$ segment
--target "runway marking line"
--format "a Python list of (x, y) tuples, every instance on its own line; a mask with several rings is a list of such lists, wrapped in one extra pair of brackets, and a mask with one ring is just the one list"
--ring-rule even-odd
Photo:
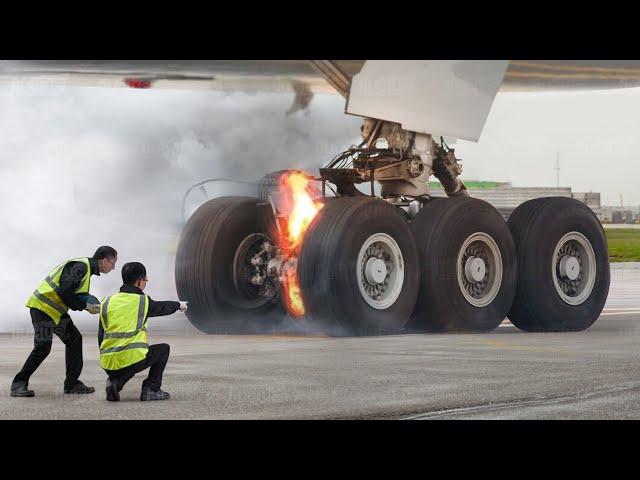
[(640, 309), (612, 309), (610, 310), (602, 311), (601, 316), (627, 315), (640, 314)]
[(457, 414), (476, 413), (489, 413), (502, 410), (507, 410), (517, 407), (530, 407), (543, 406), (551, 404), (558, 404), (570, 402), (578, 400), (586, 400), (611, 393), (618, 393), (638, 389), (640, 385), (636, 382), (623, 385), (616, 385), (599, 389), (589, 392), (559, 395), (555, 395), (538, 398), (528, 398), (463, 407), (439, 410), (406, 416), (400, 417), (403, 420), (424, 420), (436, 418), (445, 418), (453, 416)]

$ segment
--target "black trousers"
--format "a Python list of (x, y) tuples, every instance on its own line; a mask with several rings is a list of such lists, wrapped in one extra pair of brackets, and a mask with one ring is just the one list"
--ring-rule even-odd
[(30, 313), (34, 330), (34, 347), (21, 370), (15, 377), (13, 382), (24, 381), (28, 382), (31, 376), (49, 354), (51, 349), (54, 332), (65, 345), (66, 378), (64, 383), (65, 387), (72, 387), (78, 380), (83, 367), (82, 336), (68, 314), (61, 317), (60, 322), (56, 325), (51, 317), (38, 309), (30, 308)]
[(144, 389), (148, 388), (155, 392), (160, 389), (162, 382), (162, 376), (168, 360), (171, 347), (167, 344), (150, 345), (146, 358), (141, 361), (119, 370), (105, 370), (111, 380), (115, 380), (119, 392), (125, 385), (135, 374), (150, 368), (147, 378), (143, 381), (142, 388)]

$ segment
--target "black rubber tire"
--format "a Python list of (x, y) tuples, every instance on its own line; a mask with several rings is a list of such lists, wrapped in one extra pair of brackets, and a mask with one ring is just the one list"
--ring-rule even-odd
[(181, 235), (176, 253), (175, 278), (179, 299), (189, 301), (186, 315), (193, 325), (203, 332), (223, 334), (256, 333), (272, 330), (286, 316), (278, 295), (265, 305), (254, 307), (235, 288), (233, 278), (233, 266), (235, 253), (242, 240), (252, 233), (263, 233), (273, 238), (274, 222), (270, 207), (251, 197), (221, 197), (210, 200), (199, 207), (189, 219)]
[[(519, 269), (516, 295), (508, 316), (511, 322), (519, 328), (526, 331), (552, 332), (567, 331), (582, 331), (592, 325), (599, 316), (607, 299), (610, 281), (610, 272), (607, 241), (601, 224), (593, 212), (585, 205), (577, 200), (563, 197), (551, 197), (531, 200), (524, 203), (515, 210), (509, 219), (508, 224), (516, 245)], [(596, 260), (596, 281), (590, 296), (580, 305), (570, 305), (562, 300), (554, 286), (550, 264), (554, 249), (558, 241), (567, 233), (574, 231), (581, 233), (589, 240), (594, 251)]]
[[(420, 291), (410, 327), (433, 332), (464, 331), (492, 331), (506, 318), (515, 293), (517, 264), (514, 242), (503, 218), (493, 206), (482, 200), (466, 197), (455, 197), (428, 202), (414, 218), (411, 227), (420, 257), (421, 273)], [(494, 300), (488, 306), (476, 307), (466, 300), (459, 286), (457, 275), (457, 260), (459, 251), (468, 237), (477, 232), (485, 232), (493, 238), (500, 251), (503, 267), (502, 283)]]
[[(408, 224), (401, 212), (387, 202), (366, 197), (340, 197), (328, 202), (311, 224), (305, 236), (298, 261), (297, 271), (307, 318), (322, 327), (327, 334), (335, 336), (354, 335), (374, 335), (396, 333), (404, 327), (412, 312), (416, 299), (419, 278), (417, 262), (417, 254)], [(362, 297), (357, 281), (356, 269), (357, 257), (364, 242), (374, 233), (386, 233), (396, 241), (403, 255), (404, 271), (403, 287), (398, 298), (389, 308), (382, 310), (373, 308)]]

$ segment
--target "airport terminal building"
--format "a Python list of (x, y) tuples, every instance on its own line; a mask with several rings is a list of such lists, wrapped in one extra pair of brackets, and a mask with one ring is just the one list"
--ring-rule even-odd
[[(485, 200), (495, 206), (507, 220), (516, 207), (528, 200), (543, 197), (554, 197), (558, 196), (577, 199), (592, 209), (600, 221), (605, 224), (611, 223), (618, 224), (633, 224), (640, 223), (640, 207), (601, 206), (601, 194), (597, 192), (572, 192), (571, 187), (513, 187), (510, 182), (476, 181), (464, 181), (471, 196)], [(430, 182), (430, 189), (434, 196), (446, 196), (441, 184), (437, 182)]]
[[(476, 181), (464, 181), (471, 196), (487, 201), (496, 207), (507, 220), (517, 206), (529, 200), (544, 197), (561, 197), (574, 198), (588, 205), (603, 223), (610, 223), (613, 219), (603, 217), (603, 214), (611, 216), (611, 209), (602, 209), (601, 204), (601, 197), (599, 192), (572, 192), (571, 187), (513, 187), (510, 182)], [(434, 196), (446, 196), (441, 184), (437, 182), (430, 182), (430, 187)]]

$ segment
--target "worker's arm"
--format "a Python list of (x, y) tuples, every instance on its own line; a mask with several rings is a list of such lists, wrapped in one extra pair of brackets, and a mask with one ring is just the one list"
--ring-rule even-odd
[(149, 302), (148, 317), (153, 317), (169, 315), (174, 313), (180, 309), (180, 303), (176, 301), (154, 301), (149, 296)]
[(99, 325), (98, 332), (98, 346), (100, 349), (101, 344), (103, 340), (104, 335), (104, 331), (101, 320), (99, 318), (98, 323), (98, 327)]
[(69, 262), (64, 268), (61, 275), (58, 288), (57, 293), (65, 304), (72, 310), (76, 311), (85, 310), (87, 303), (87, 295), (77, 295), (73, 293), (79, 286), (87, 270), (87, 266), (83, 263), (79, 262)]

